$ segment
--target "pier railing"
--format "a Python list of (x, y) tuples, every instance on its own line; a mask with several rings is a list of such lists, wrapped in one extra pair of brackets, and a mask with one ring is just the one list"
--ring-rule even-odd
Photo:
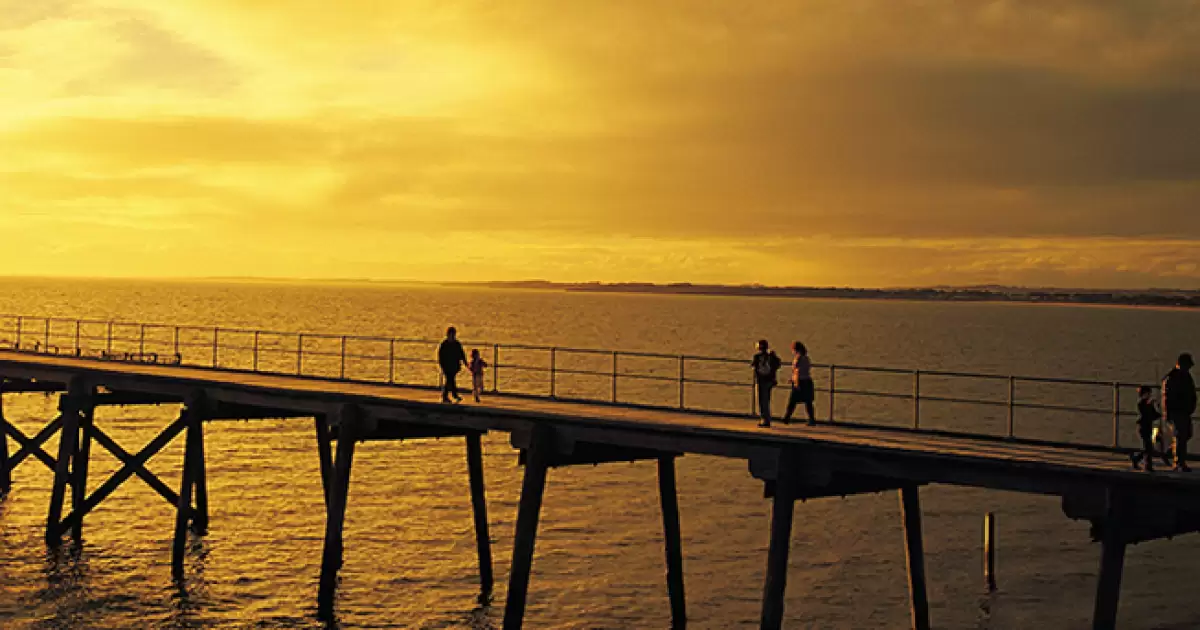
[[(1121, 420), (1133, 416), (1139, 383), (814, 363), (819, 420), (986, 437), (1055, 442), (1093, 448), (1119, 448), (1137, 443), (1132, 425)], [(439, 340), (269, 330), (237, 327), (197, 326), (0, 314), (0, 347), (26, 352), (132, 362), (275, 374), (326, 379), (430, 387), (441, 386), (435, 353)], [(488, 365), (486, 391), (581, 401), (718, 413), (756, 413), (755, 386), (748, 359), (490, 342), (463, 341), (465, 348), (478, 350)], [(787, 401), (787, 387), (781, 387), (773, 404), (777, 415)], [(459, 386), (470, 391), (470, 375), (463, 374)]]

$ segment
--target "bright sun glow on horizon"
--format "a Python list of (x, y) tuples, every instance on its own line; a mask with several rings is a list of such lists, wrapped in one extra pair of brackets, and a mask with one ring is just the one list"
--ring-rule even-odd
[(0, 0), (0, 229), (12, 237), (0, 251), (0, 275), (511, 280), (522, 279), (881, 286), (992, 284), (1200, 288), (1200, 118), (1200, 2), (1187, 1), (1019, 3), (826, 2), (698, 5), (677, 0), (626, 5), (595, 1), (431, 2), (172, 0)]

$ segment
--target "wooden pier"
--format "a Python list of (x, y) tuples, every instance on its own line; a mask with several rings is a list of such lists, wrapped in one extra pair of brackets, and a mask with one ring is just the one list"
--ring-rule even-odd
[[(756, 427), (746, 416), (520, 395), (491, 395), (480, 405), (443, 405), (432, 388), (107, 359), (0, 350), (0, 389), (4, 393), (59, 392), (61, 413), (31, 437), (4, 420), (0, 396), (0, 430), (16, 443), (17, 451), (0, 451), (0, 494), (10, 489), (12, 468), (36, 461), (55, 472), (44, 537), (53, 546), (65, 536), (82, 537), (86, 516), (127, 480), (137, 477), (176, 509), (172, 569), (177, 577), (183, 572), (188, 531), (203, 533), (209, 525), (204, 427), (228, 419), (287, 418), (312, 424), (327, 512), (317, 604), (323, 613), (332, 612), (343, 555), (343, 526), (357, 441), (462, 437), (467, 460), (480, 568), (480, 602), (490, 600), (493, 580), (480, 436), (493, 431), (507, 433), (524, 466), (503, 627), (522, 627), (545, 484), (553, 468), (651, 459), (657, 461), (665, 543), (666, 583), (673, 627), (686, 627), (685, 583), (676, 486), (675, 458), (692, 453), (742, 459), (773, 502), (761, 617), (762, 628), (780, 628), (785, 620), (784, 598), (795, 501), (895, 490), (904, 533), (913, 628), (931, 627), (921, 528), (920, 487), (929, 484), (949, 484), (1060, 496), (1065, 517), (1089, 520), (1100, 549), (1094, 628), (1114, 628), (1126, 545), (1200, 530), (1200, 478), (1167, 473), (1151, 475), (1130, 471), (1128, 460), (1114, 450), (1006, 439), (834, 425)], [(133, 454), (116, 444), (94, 420), (96, 406), (179, 404), (181, 414)], [(174, 486), (149, 472), (146, 463), (181, 434), (185, 442), (183, 472)], [(123, 467), (87, 495), (88, 461), (93, 448), (104, 448), (120, 460)], [(57, 454), (47, 453), (44, 444), (59, 434)]]

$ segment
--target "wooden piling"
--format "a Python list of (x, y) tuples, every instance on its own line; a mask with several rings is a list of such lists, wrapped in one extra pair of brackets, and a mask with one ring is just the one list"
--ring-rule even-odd
[(921, 514), (919, 498), (919, 486), (914, 484), (905, 486), (900, 489), (900, 498), (906, 545), (906, 561), (908, 572), (911, 617), (913, 630), (928, 630), (930, 626), (928, 603), (925, 574)]
[(208, 533), (209, 519), (209, 504), (207, 486), (206, 462), (204, 428), (205, 417), (201, 417), (200, 421), (195, 424), (195, 431), (196, 435), (192, 459), (194, 494), (195, 505), (191, 521), (191, 530), (198, 535), (204, 535)]
[(518, 511), (508, 592), (503, 625), (504, 630), (519, 630), (522, 626), (539, 517), (554, 438), (553, 428), (539, 424), (533, 427), (530, 446), (526, 452), (525, 469)]
[(172, 575), (175, 580), (182, 580), (184, 576), (184, 557), (186, 549), (188, 526), (191, 519), (193, 490), (195, 486), (197, 468), (193, 462), (198, 453), (203, 420), (204, 398), (202, 394), (192, 394), (188, 399), (186, 406), (186, 430), (184, 460), (182, 470), (180, 488), (178, 495), (171, 559), (172, 567)]
[(1114, 630), (1116, 626), (1126, 544), (1123, 523), (1124, 514), (1121, 497), (1110, 494), (1106, 517), (1103, 525), (1101, 558), (1094, 612), (1093, 630)]
[(781, 464), (775, 486), (771, 518), (767, 568), (764, 586), (763, 604), (760, 627), (765, 630), (777, 630), (782, 627), (791, 535), (796, 494), (796, 474), (793, 454), (783, 454), (781, 458)]
[(660, 500), (662, 509), (666, 563), (667, 567), (666, 575), (671, 611), (671, 628), (676, 629), (686, 628), (686, 610), (680, 521), (676, 483), (675, 456), (663, 456), (658, 459), (658, 475)]
[[(79, 442), (76, 450), (71, 468), (72, 498), (72, 510), (77, 513), (82, 513), (83, 507), (86, 497), (91, 445), (94, 437), (94, 404), (89, 396), (88, 402), (84, 404), (80, 414), (81, 424)], [(83, 518), (79, 518), (73, 525), (71, 529), (73, 538), (78, 542), (82, 539)]]
[(315, 416), (314, 420), (318, 449), (320, 472), (323, 492), (327, 513), (329, 509), (329, 497), (333, 471), (333, 457), (327, 417), (322, 414)]
[(337, 575), (343, 563), (343, 531), (354, 452), (360, 429), (361, 420), (358, 408), (352, 405), (344, 405), (339, 412), (337, 451), (330, 487), (318, 596), (318, 613), (327, 619), (332, 613), (337, 582)]
[(51, 546), (57, 546), (61, 541), (61, 531), (62, 511), (66, 493), (70, 480), (70, 466), (76, 450), (80, 426), (79, 400), (83, 393), (84, 384), (80, 378), (76, 377), (71, 379), (67, 392), (60, 397), (60, 412), (63, 419), (58, 452), (45, 532), (46, 543)]
[(473, 433), (466, 436), (468, 471), (480, 573), (480, 587), (479, 603), (484, 604), (491, 600), (494, 582), (485, 490), (481, 442), (481, 434)]
[(3, 392), (0, 392), (0, 497), (6, 496), (11, 490), (11, 471), (8, 444), (8, 422), (4, 413), (3, 398)]
[(995, 518), (994, 513), (990, 512), (985, 514), (984, 525), (984, 571), (985, 585), (989, 593), (997, 590), (995, 574)]

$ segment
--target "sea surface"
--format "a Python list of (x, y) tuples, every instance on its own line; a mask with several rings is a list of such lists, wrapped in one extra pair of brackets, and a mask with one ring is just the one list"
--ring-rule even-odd
[[(764, 337), (783, 350), (793, 338), (806, 341), (815, 363), (1153, 383), (1181, 350), (1200, 351), (1200, 311), (987, 303), (890, 302), (571, 293), (406, 286), (122, 281), (2, 280), (0, 313), (141, 321), (340, 334), (435, 339), (451, 323), (486, 353), (493, 342), (748, 358), (755, 340)], [(191, 539), (184, 583), (171, 581), (169, 563), (174, 510), (136, 478), (87, 516), (82, 546), (48, 550), (42, 540), (51, 476), (45, 467), (28, 461), (15, 472), (13, 493), (0, 502), (0, 628), (230, 628), (323, 627), (314, 611), (324, 518), (312, 421), (212, 422), (206, 431), (211, 511), (210, 534)], [(484, 455), (497, 587), (493, 606), (476, 604), (477, 571), (464, 450), (460, 440), (363, 443), (355, 457), (335, 627), (354, 628), (487, 628), (500, 626), (521, 471), (506, 435), (485, 436)], [(1085, 523), (1066, 519), (1056, 498), (934, 485), (922, 490), (927, 571), (933, 625), (942, 628), (1089, 628), (1099, 556)], [(525, 624), (532, 628), (663, 628), (669, 625), (657, 487), (653, 462), (552, 470), (542, 512)], [(896, 492), (809, 501), (796, 505), (785, 626), (811, 628), (903, 628), (909, 625), (903, 540)], [(693, 628), (756, 627), (759, 618), (770, 505), (742, 461), (687, 455), (678, 462), (688, 612)], [(1127, 555), (1119, 626), (1131, 628), (1200, 628), (1194, 573), (1200, 561), (1200, 536), (1133, 545)], [(1021, 435), (1108, 443), (1112, 438), (1112, 415), (1021, 410), (1015, 423)], [(144, 444), (179, 410), (141, 407), (98, 411), (97, 424), (131, 452)], [(1005, 408), (930, 404), (921, 409), (926, 427), (1003, 432)], [(837, 401), (838, 419), (902, 425), (912, 422), (911, 401), (845, 397)], [(1111, 389), (1028, 384), (1020, 398), (1109, 409)], [(29, 435), (54, 416), (57, 400), (41, 395), (6, 395), (5, 415)], [(989, 510), (998, 515), (997, 593), (984, 593), (981, 565), (982, 517)], [(501, 359), (500, 388), (540, 393), (542, 372), (503, 371), (505, 361), (542, 362), (544, 353), (515, 351)], [(749, 411), (748, 388), (688, 388), (689, 404)], [(1004, 400), (1004, 382), (930, 380), (921, 391)], [(907, 392), (912, 376), (845, 372), (837, 386)], [(628, 379), (621, 394), (667, 405), (679, 394), (674, 383)], [(183, 440), (179, 439), (149, 464), (169, 485), (177, 485)], [(580, 396), (606, 396), (608, 380), (581, 376), (562, 385)], [(309, 370), (331, 369), (328, 340), (308, 340)], [(92, 489), (117, 468), (116, 460), (93, 448)], [(631, 362), (624, 368), (669, 376), (674, 363)], [(405, 380), (436, 379), (428, 366), (414, 364), (399, 375)], [(747, 366), (687, 368), (728, 370), (712, 379), (749, 379)], [(186, 356), (195, 359), (202, 333), (184, 331)], [(1122, 419), (1121, 438), (1132, 444), (1132, 419)], [(281, 336), (260, 341), (279, 350), (293, 340)], [(582, 371), (604, 368), (564, 353)], [(815, 370), (818, 390), (828, 386), (825, 368)], [(369, 370), (366, 359), (351, 358), (351, 370)], [(405, 351), (425, 359), (429, 349), (418, 344)], [(0, 319), (0, 337), (11, 337), (10, 320)], [(218, 359), (231, 365), (246, 358), (236, 353)], [(1133, 395), (1125, 390), (1119, 404), (1132, 409)], [(821, 395), (817, 414), (827, 414), (827, 396)]]

